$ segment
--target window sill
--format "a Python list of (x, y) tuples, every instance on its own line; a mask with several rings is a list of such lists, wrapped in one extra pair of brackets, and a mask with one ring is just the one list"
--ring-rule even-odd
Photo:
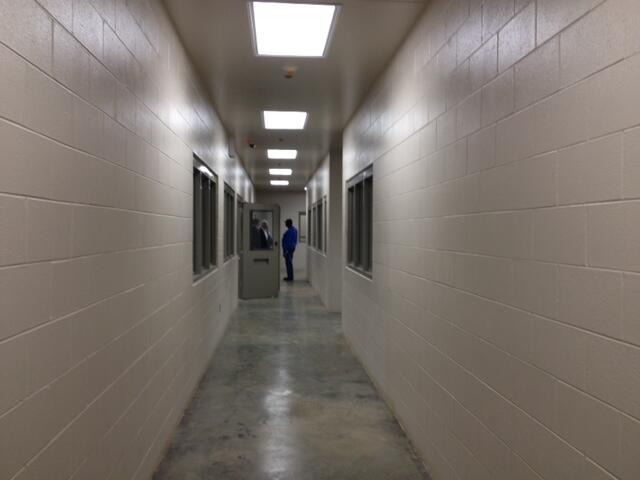
[(307, 247), (313, 252), (326, 258), (327, 256), (327, 252), (323, 251), (311, 246)]
[(362, 277), (367, 280), (371, 281), (373, 280), (372, 275), (372, 273), (358, 268), (352, 265), (345, 265), (345, 268), (350, 271)]
[(202, 281), (211, 275), (218, 271), (218, 269), (217, 265), (216, 265), (205, 271), (193, 276), (192, 283), (194, 286)]

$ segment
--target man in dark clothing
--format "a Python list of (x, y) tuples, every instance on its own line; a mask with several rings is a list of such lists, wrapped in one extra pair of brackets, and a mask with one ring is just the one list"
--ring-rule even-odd
[(296, 228), (294, 227), (291, 219), (288, 219), (284, 222), (287, 229), (284, 234), (282, 240), (283, 255), (285, 260), (287, 272), (287, 276), (283, 280), (291, 283), (294, 279), (293, 262), (293, 256), (298, 240), (298, 233)]
[(255, 218), (251, 221), (250, 242), (250, 246), (251, 250), (256, 250), (260, 249), (261, 237), (261, 232), (259, 226), (259, 219)]
[(269, 230), (269, 225), (267, 221), (262, 221), (260, 228), (260, 248), (264, 250), (268, 250), (272, 249), (273, 245), (273, 239)]

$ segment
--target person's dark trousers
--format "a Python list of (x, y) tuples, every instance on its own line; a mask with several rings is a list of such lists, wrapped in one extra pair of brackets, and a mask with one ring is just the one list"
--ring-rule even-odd
[(284, 257), (286, 266), (287, 274), (287, 280), (292, 281), (294, 280), (293, 261), (293, 256), (294, 252), (290, 251), (285, 251), (284, 253)]

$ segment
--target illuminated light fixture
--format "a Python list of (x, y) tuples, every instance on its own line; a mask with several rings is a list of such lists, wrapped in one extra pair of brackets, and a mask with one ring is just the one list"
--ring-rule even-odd
[(289, 181), (287, 180), (271, 180), (270, 183), (273, 186), (287, 186), (289, 185)]
[(293, 111), (264, 111), (263, 113), (264, 125), (266, 129), (293, 130), (302, 130), (305, 126), (307, 118), (307, 112)]
[(267, 155), (269, 159), (281, 159), (292, 160), (297, 158), (297, 150), (289, 149), (291, 150), (283, 149), (267, 149)]
[(198, 170), (209, 177), (212, 177), (213, 175), (211, 171), (206, 167), (202, 165), (198, 167)]
[(254, 43), (257, 54), (261, 56), (323, 57), (327, 50), (328, 40), (334, 24), (337, 9), (335, 5), (323, 4), (312, 4), (253, 1), (251, 7)]
[(270, 168), (269, 170), (269, 174), (273, 176), (291, 176), (292, 174), (292, 169), (286, 168)]

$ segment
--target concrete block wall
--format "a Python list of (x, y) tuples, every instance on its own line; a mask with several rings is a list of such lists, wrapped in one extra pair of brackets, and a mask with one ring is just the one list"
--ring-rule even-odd
[(326, 236), (327, 244), (326, 253), (309, 246), (308, 251), (308, 277), (311, 284), (319, 294), (323, 302), (329, 311), (337, 312), (341, 311), (342, 303), (342, 270), (343, 266), (342, 249), (342, 155), (339, 149), (333, 149), (319, 165), (307, 185), (307, 210), (316, 202), (326, 196), (327, 202), (326, 220), (327, 229)]
[(394, 409), (435, 479), (563, 479), (632, 480), (640, 478), (640, 241), (640, 28), (640, 2), (633, 0), (433, 0), (344, 133), (344, 180), (369, 164), (374, 163), (374, 264), (372, 281), (344, 269), (343, 323), (347, 338)]
[[(320, 296), (325, 306), (329, 303), (329, 272), (327, 256), (326, 254), (315, 249), (312, 245), (312, 234), (308, 239), (309, 245), (308, 249), (307, 264), (308, 280)], [(320, 164), (307, 185), (306, 199), (307, 210), (312, 209), (313, 204), (326, 195), (328, 198), (329, 190), (329, 174), (330, 162), (329, 155), (328, 155)]]
[(149, 478), (237, 303), (237, 260), (222, 263), (222, 209), (219, 213), (218, 270), (194, 284), (191, 271), (192, 211), (192, 151), (196, 153), (246, 199), (252, 199), (252, 185), (238, 162), (227, 157), (226, 135), (201, 86), (160, 3), (154, 0), (0, 0), (0, 321), (0, 479), (142, 479)]

